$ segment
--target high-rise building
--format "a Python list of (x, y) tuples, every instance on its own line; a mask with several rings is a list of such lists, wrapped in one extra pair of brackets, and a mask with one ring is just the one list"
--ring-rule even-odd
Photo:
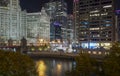
[(13, 41), (14, 45), (16, 45), (20, 43), (20, 40), (22, 37), (26, 37), (25, 29), (26, 27), (26, 14), (25, 16), (26, 12), (24, 12), (26, 11), (22, 12), (20, 7), (19, 4), (19, 0), (0, 0), (0, 43), (2, 40), (2, 43), (6, 43), (7, 44), (8, 39), (12, 39), (14, 42)]
[(78, 40), (78, 36), (79, 32), (78, 34), (79, 27), (78, 29), (79, 25), (79, 0), (74, 0), (73, 3), (73, 11), (74, 23), (74, 42), (77, 42)]
[(120, 41), (120, 13), (118, 16), (118, 41)]
[(116, 33), (117, 31), (116, 35), (117, 33), (117, 38), (116, 39), (118, 40), (115, 40), (120, 42), (120, 4), (119, 6), (120, 0), (115, 0), (116, 4), (115, 5), (115, 11), (116, 15), (115, 20), (116, 18), (115, 22), (117, 27), (116, 28)]
[(120, 42), (120, 10), (116, 10), (116, 22), (115, 22), (117, 27), (116, 30), (117, 34), (116, 32), (117, 35), (117, 39), (116, 37), (117, 40), (115, 40)]
[(39, 41), (41, 39), (45, 41), (45, 42), (49, 42), (50, 38), (50, 18), (47, 14), (44, 8), (42, 8), (41, 12), (33, 13), (27, 13), (27, 36), (28, 44), (32, 44), (31, 43), (35, 45), (37, 44), (39, 38)]
[[(115, 0), (79, 0), (79, 24), (80, 22), (78, 33), (79, 31), (78, 40), (82, 48), (93, 49), (97, 49), (101, 50), (105, 49), (109, 49), (112, 43), (116, 41), (116, 33), (115, 29), (116, 31), (115, 20), (115, 11), (114, 13), (115, 9)], [(95, 55), (98, 52), (94, 52)], [(100, 51), (99, 53), (101, 54)]]
[(73, 19), (74, 19), (72, 14), (70, 14), (67, 16), (67, 20), (66, 33), (66, 39), (68, 42), (68, 44), (72, 44), (72, 43), (74, 40), (74, 24)]
[(48, 3), (46, 3), (44, 7), (45, 7), (46, 11), (50, 17), (51, 18), (50, 21), (51, 21), (50, 24), (50, 29), (51, 27), (50, 32), (50, 39), (51, 41), (56, 40), (64, 40), (65, 38), (66, 37), (62, 37), (62, 28), (66, 28), (67, 18), (67, 5), (63, 0), (60, 0), (56, 1), (52, 2), (52, 1)]

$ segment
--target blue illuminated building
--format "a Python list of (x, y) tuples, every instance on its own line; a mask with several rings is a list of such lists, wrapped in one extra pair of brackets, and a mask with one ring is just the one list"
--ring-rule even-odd
[(50, 39), (51, 41), (56, 40), (63, 40), (62, 33), (62, 28), (66, 28), (67, 18), (67, 4), (62, 0), (59, 0), (55, 1), (51, 1), (48, 3), (46, 3), (44, 7), (45, 7), (46, 11), (51, 18), (50, 22), (51, 20), (50, 24), (51, 22), (50, 27)]

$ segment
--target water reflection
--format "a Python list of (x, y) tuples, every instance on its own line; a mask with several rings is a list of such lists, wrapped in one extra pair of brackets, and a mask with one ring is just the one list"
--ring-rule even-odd
[(45, 59), (39, 59), (36, 63), (37, 71), (39, 75), (40, 76), (65, 76), (65, 72), (72, 69), (73, 67), (73, 65), (74, 61), (70, 60), (66, 60), (52, 59), (47, 59), (43, 58)]
[(46, 76), (46, 72), (45, 74), (46, 70), (46, 66), (44, 62), (44, 61), (41, 60), (36, 63), (37, 69), (37, 73), (38, 71), (39, 76)]

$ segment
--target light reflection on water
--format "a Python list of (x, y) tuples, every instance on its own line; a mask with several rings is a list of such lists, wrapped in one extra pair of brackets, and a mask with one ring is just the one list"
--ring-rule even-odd
[(46, 66), (44, 62), (44, 61), (41, 60), (37, 62), (36, 61), (37, 71), (39, 75), (40, 76), (46, 76), (45, 71), (46, 73)]
[(45, 59), (40, 59), (37, 61), (36, 62), (37, 71), (39, 75), (40, 76), (65, 76), (65, 72), (72, 69), (73, 67), (73, 63), (75, 62), (71, 60), (67, 60), (53, 59), (47, 59), (43, 58)]

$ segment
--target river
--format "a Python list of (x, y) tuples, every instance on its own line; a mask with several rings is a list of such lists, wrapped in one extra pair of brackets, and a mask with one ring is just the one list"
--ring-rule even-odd
[(75, 65), (75, 61), (68, 59), (62, 59), (48, 58), (41, 58), (36, 60), (36, 65), (37, 71), (39, 75), (40, 76), (65, 76), (65, 72), (69, 70), (70, 71)]

